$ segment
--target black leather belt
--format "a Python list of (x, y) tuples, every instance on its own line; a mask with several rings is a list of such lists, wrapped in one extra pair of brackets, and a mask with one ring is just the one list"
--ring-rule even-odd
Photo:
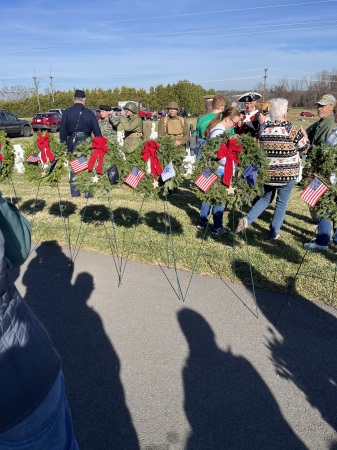
[(85, 132), (77, 132), (70, 134), (69, 137), (74, 137), (87, 136), (91, 136), (91, 133)]

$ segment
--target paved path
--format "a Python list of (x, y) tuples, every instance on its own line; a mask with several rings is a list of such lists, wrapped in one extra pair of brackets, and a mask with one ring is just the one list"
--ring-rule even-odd
[[(285, 296), (257, 289), (256, 293), (259, 312), (257, 319), (252, 294), (244, 286), (225, 283), (218, 279), (195, 275), (185, 302), (178, 299), (168, 280), (175, 286), (174, 271), (132, 262), (127, 263), (122, 285), (118, 288), (118, 278), (112, 257), (95, 253), (80, 251), (72, 271), (68, 268), (66, 252), (59, 247), (43, 244), (37, 247), (19, 273), (15, 273), (18, 288), (49, 330), (56, 347), (62, 356), (68, 395), (80, 450), (140, 449), (229, 449), (277, 450), (282, 449), (337, 450), (337, 314), (336, 309), (295, 297), (284, 308), (275, 326), (275, 319)], [(179, 272), (183, 290), (189, 278), (189, 273)]]

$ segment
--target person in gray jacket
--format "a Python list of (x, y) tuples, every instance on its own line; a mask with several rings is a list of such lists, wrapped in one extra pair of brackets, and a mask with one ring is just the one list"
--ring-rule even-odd
[(0, 192), (0, 400), (0, 449), (11, 448), (42, 450), (54, 450), (58, 449), (77, 450), (78, 448), (74, 435), (71, 416), (65, 393), (63, 372), (62, 374), (60, 356), (54, 348), (47, 331), (33, 312), (23, 300), (14, 285), (8, 279), (8, 271), (21, 265), (30, 253), (30, 224), (20, 213), (14, 205), (6, 201)]

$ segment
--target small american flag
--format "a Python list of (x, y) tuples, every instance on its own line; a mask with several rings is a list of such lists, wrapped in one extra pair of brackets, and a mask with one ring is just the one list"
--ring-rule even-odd
[(194, 182), (203, 192), (207, 192), (214, 182), (218, 180), (218, 179), (217, 175), (208, 168), (206, 168), (197, 178)]
[(138, 185), (142, 179), (145, 175), (145, 172), (141, 170), (137, 167), (135, 166), (127, 176), (124, 180), (124, 182), (133, 188), (137, 188)]
[(311, 206), (314, 207), (318, 201), (322, 196), (328, 189), (328, 188), (319, 178), (315, 177), (314, 178), (310, 183), (299, 196), (307, 203)]
[(33, 153), (35, 154), (30, 155), (26, 158), (26, 162), (35, 163), (41, 162), (40, 161), (40, 159), (37, 153)]
[(76, 174), (87, 169), (88, 167), (87, 160), (85, 159), (86, 158), (82, 156), (80, 157), (70, 161), (69, 163), (74, 173), (75, 174)]

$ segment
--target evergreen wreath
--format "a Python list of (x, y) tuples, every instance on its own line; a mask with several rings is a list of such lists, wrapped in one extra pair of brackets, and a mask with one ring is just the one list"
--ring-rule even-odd
[[(230, 193), (227, 186), (222, 183), (222, 177), (219, 178), (210, 188), (207, 192), (203, 192), (195, 185), (196, 196), (203, 202), (212, 205), (221, 204), (227, 208), (239, 210), (245, 205), (252, 206), (252, 200), (261, 195), (260, 187), (268, 178), (267, 172), (268, 164), (266, 157), (266, 153), (260, 149), (258, 142), (248, 134), (241, 134), (238, 139), (238, 144), (242, 145), (242, 150), (239, 154), (239, 163), (237, 164), (231, 180), (231, 187), (234, 188), (234, 193)], [(234, 137), (226, 132), (221, 135), (217, 136), (206, 141), (202, 146), (201, 153), (202, 159), (196, 161), (192, 175), (194, 180), (208, 167), (217, 175), (218, 171), (219, 161), (217, 157), (217, 153), (222, 143)], [(258, 171), (257, 177), (255, 185), (251, 187), (242, 175), (251, 162), (254, 164)]]
[(312, 210), (320, 217), (328, 213), (327, 218), (337, 224), (337, 184), (332, 184), (330, 180), (331, 173), (335, 173), (337, 176), (337, 146), (330, 147), (325, 144), (318, 146), (313, 146), (309, 153), (305, 161), (305, 166), (303, 170), (303, 187), (307, 186), (316, 175), (329, 188), (319, 200), (315, 206), (310, 208)]
[(159, 145), (157, 152), (157, 157), (163, 170), (172, 162), (175, 172), (175, 176), (165, 181), (162, 181), (161, 176), (155, 178), (153, 174), (147, 172), (148, 163), (143, 161), (142, 156), (142, 150), (145, 144), (142, 144), (133, 152), (127, 155), (125, 163), (126, 172), (125, 176), (136, 166), (147, 174), (141, 181), (138, 187), (134, 191), (137, 193), (144, 194), (148, 197), (158, 198), (161, 196), (165, 196), (171, 191), (178, 187), (182, 183), (184, 170), (185, 170), (183, 162), (185, 155), (185, 148), (182, 146), (175, 146), (172, 137), (165, 135), (156, 139), (156, 141)]
[(13, 172), (15, 157), (14, 153), (13, 146), (10, 139), (4, 131), (0, 131), (0, 168), (1, 166), (0, 175), (0, 182), (8, 182)]
[(29, 181), (38, 184), (42, 183), (54, 186), (59, 183), (63, 175), (67, 173), (66, 167), (67, 165), (67, 151), (66, 144), (60, 142), (54, 135), (46, 133), (41, 133), (37, 136), (48, 138), (49, 136), (49, 146), (51, 151), (54, 156), (54, 160), (52, 163), (49, 159), (45, 164), (41, 160), (37, 163), (31, 163), (26, 161), (27, 157), (33, 154), (40, 154), (40, 149), (37, 143), (39, 137), (32, 143), (25, 147), (24, 155), (25, 159), (25, 168), (24, 177)]
[[(87, 170), (80, 172), (75, 175), (73, 183), (77, 189), (88, 194), (92, 194), (98, 197), (106, 197), (111, 193), (111, 189), (120, 188), (123, 183), (123, 179), (127, 174), (127, 170), (125, 167), (125, 156), (122, 148), (115, 139), (107, 141), (108, 151), (104, 155), (104, 162), (102, 168), (103, 173), (101, 174), (97, 172), (97, 164), (91, 171)], [(93, 143), (93, 138), (89, 138), (77, 144), (72, 153), (68, 153), (68, 161), (84, 156), (88, 163), (94, 150), (92, 145)], [(111, 184), (106, 171), (114, 164), (116, 164), (120, 178), (118, 182)]]

